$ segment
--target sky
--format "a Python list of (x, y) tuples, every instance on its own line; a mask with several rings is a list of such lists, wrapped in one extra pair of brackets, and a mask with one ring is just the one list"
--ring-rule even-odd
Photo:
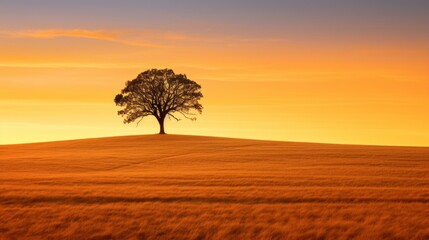
[(182, 73), (202, 85), (204, 111), (195, 122), (167, 120), (166, 133), (276, 140), (356, 144), (429, 146), (429, 23), (429, 2), (422, 0), (360, 0), (302, 0), (298, 1), (276, 0), (221, 0), (215, 1), (193, 0), (120, 1), (106, 0), (56, 0), (22, 1), (2, 0), (0, 6), (0, 144), (8, 144), (122, 135), (158, 133), (156, 119), (148, 117), (138, 127), (134, 124), (124, 125), (113, 101), (114, 96), (123, 88), (126, 81), (135, 78), (139, 73), (152, 68), (171, 68), (177, 73)]

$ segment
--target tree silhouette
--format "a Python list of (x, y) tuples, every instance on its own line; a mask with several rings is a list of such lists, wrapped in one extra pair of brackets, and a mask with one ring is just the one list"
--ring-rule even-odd
[(151, 69), (139, 74), (136, 79), (126, 82), (125, 88), (115, 97), (114, 101), (116, 105), (124, 108), (118, 111), (118, 115), (124, 116), (124, 123), (131, 123), (138, 119), (138, 124), (145, 116), (154, 116), (157, 120), (160, 126), (160, 130), (159, 134), (165, 134), (164, 127), (164, 121), (167, 116), (176, 119), (177, 121), (182, 120), (174, 114), (179, 114), (188, 119), (196, 120), (195, 115), (191, 110), (195, 110), (201, 114), (203, 108), (199, 101), (203, 96), (201, 92), (201, 86), (195, 82), (187, 78), (187, 76), (182, 74), (175, 74), (173, 70), (169, 69)]

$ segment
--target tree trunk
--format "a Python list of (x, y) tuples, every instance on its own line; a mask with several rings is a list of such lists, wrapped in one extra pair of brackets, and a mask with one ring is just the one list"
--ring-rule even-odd
[(164, 127), (164, 119), (166, 118), (160, 118), (158, 121), (160, 126), (160, 130), (159, 134), (165, 134)]

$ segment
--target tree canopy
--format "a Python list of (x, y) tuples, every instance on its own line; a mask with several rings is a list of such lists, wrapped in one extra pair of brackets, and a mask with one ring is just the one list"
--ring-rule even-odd
[(154, 116), (157, 120), (160, 126), (160, 134), (164, 134), (164, 121), (167, 116), (176, 119), (178, 122), (182, 117), (193, 120), (196, 120), (194, 111), (201, 114), (204, 107), (198, 102), (203, 96), (201, 92), (201, 86), (195, 82), (189, 79), (183, 74), (175, 74), (173, 70), (169, 69), (152, 69), (141, 73), (133, 80), (126, 82), (126, 87), (113, 99), (117, 106), (124, 107), (118, 111), (118, 115), (124, 117), (124, 123), (130, 123), (138, 120), (138, 124), (145, 116)]

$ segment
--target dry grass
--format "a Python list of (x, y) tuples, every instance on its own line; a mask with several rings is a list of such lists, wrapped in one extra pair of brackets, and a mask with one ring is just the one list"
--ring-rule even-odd
[(429, 148), (379, 147), (277, 142), (168, 135), (164, 136), (147, 136), (123, 137), (18, 145), (0, 146), (0, 239), (245, 239), (429, 239)]

